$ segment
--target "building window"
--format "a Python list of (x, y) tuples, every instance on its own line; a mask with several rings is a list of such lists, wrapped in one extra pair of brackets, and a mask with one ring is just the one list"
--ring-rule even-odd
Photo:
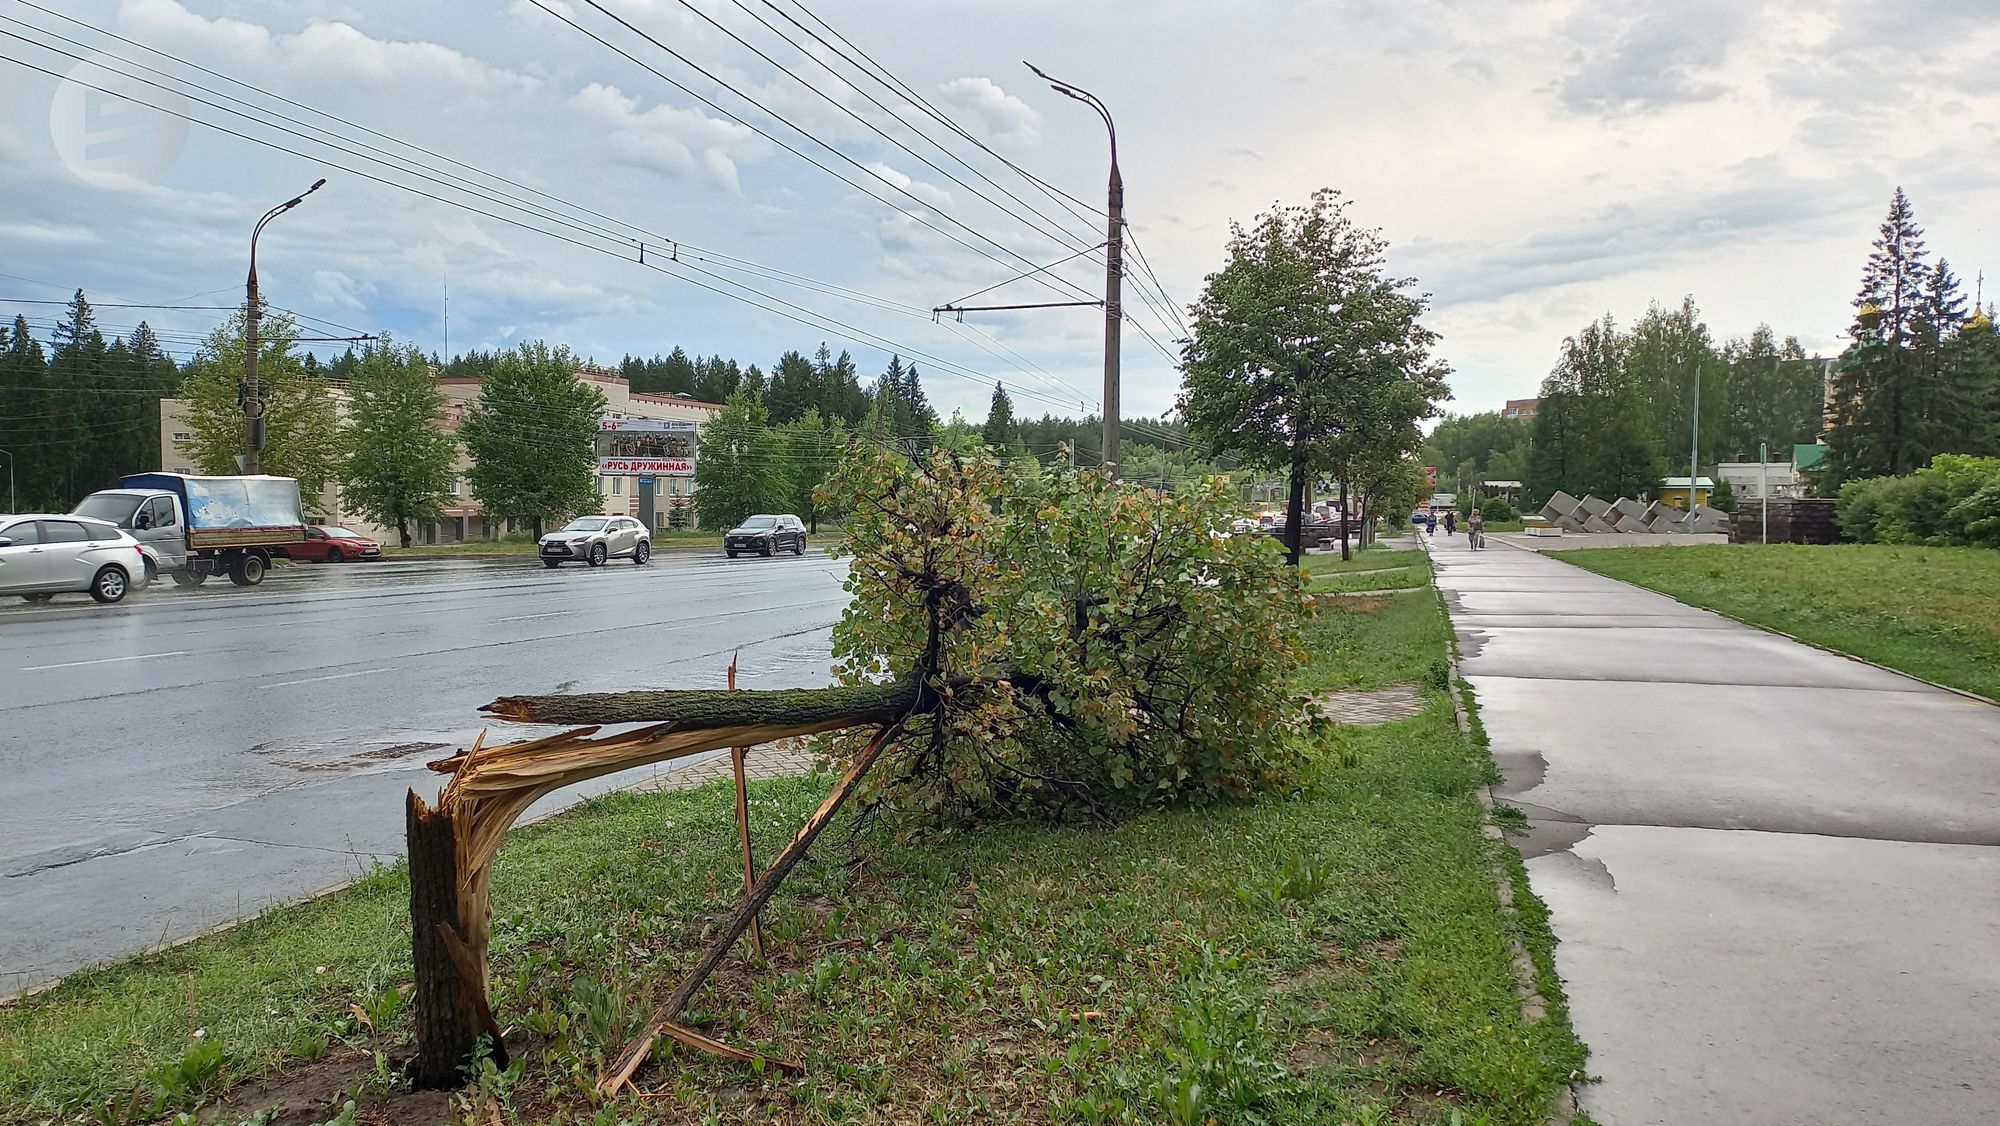
[(667, 495), (667, 478), (656, 478), (654, 482), (654, 497)]
[(619, 476), (614, 476), (610, 478), (611, 486), (610, 491), (611, 495), (616, 496), (623, 494), (622, 484), (623, 478)]

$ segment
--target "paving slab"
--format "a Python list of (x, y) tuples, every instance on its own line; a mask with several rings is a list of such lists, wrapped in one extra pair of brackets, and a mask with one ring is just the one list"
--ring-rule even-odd
[[(1865, 837), (1938, 843), (2000, 845), (2000, 709), (1948, 693), (1873, 693), (1821, 688), (1543, 680), (1470, 676), (1504, 781), (1495, 794), (1540, 818), (1587, 824), (1655, 824)], [(1589, 721), (1551, 724), (1547, 716), (1565, 711)]]
[(1583, 1107), (1603, 1126), (1795, 1126), (1992, 1123), (2000, 1113), (2000, 980), (1995, 971), (1992, 936), (2000, 932), (2000, 850), (1982, 847), (1646, 826), (1602, 826), (1564, 848), (1527, 860), (1531, 883), (1549, 906), (1574, 1024), (1591, 1049), (1589, 1071), (1602, 1080), (1583, 1089)]
[(1517, 840), (1559, 941), (1555, 961), (1596, 1082), (1581, 1090), (1583, 1109), (1605, 1126), (1659, 1124), (1990, 1123), (2000, 1117), (2000, 888), (2000, 709), (1626, 586), (1580, 584), (1574, 567), (1524, 551), (1470, 553), (1442, 543), (1431, 550), (1502, 782), (1497, 796), (1528, 813), (1532, 830)]

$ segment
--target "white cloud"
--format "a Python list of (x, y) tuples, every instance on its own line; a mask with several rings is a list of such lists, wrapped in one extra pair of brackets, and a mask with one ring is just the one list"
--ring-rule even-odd
[(1040, 142), (1041, 115), (1021, 99), (1007, 93), (989, 78), (977, 76), (954, 78), (939, 87), (940, 98), (947, 105), (974, 116), (989, 141), (1016, 150), (1031, 149)]

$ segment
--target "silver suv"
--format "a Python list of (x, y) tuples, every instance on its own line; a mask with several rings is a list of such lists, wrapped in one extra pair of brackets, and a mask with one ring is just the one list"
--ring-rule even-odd
[(46, 601), (61, 592), (86, 592), (102, 604), (121, 601), (131, 588), (151, 578), (151, 565), (138, 542), (108, 521), (70, 516), (31, 515), (27, 516), (0, 516), (0, 593), (16, 594), (31, 602)]
[(552, 569), (567, 561), (583, 561), (592, 567), (602, 566), (610, 558), (630, 558), (636, 564), (644, 565), (650, 558), (650, 535), (641, 523), (631, 517), (594, 515), (578, 517), (559, 530), (544, 535), (539, 542), (538, 554), (544, 566)]

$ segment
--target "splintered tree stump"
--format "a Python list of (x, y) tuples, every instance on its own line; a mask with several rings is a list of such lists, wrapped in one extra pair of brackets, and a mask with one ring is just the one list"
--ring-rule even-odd
[(464, 1085), (466, 1068), (473, 1063), (481, 1032), (490, 1036), (492, 1049), (504, 1067), (506, 1056), (484, 997), (483, 967), (474, 965), (459, 929), (460, 902), (453, 815), (443, 808), (431, 809), (413, 789), (408, 794), (406, 838), (408, 848), (414, 979), (413, 1016), (417, 1054), (409, 1068), (409, 1078), (417, 1089), (451, 1089)]

